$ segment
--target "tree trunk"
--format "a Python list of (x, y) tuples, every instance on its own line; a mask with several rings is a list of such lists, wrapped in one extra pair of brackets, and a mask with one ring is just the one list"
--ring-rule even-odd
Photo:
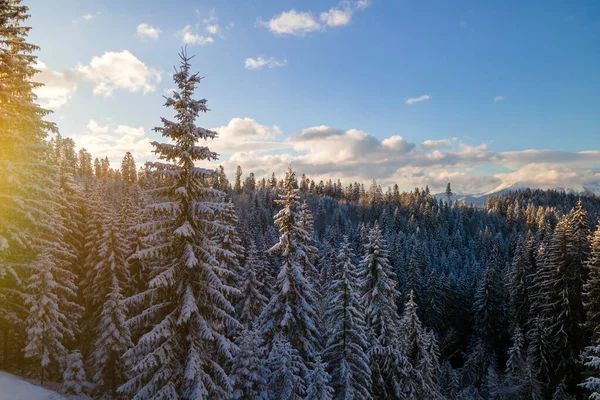
[(45, 375), (45, 368), (43, 365), (41, 368), (41, 383), (39, 383), (43, 386), (44, 385)]

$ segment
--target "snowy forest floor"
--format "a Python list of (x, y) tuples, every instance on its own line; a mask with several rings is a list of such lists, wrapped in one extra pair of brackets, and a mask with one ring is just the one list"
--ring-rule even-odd
[(0, 400), (65, 400), (66, 398), (52, 391), (42, 387), (37, 386), (11, 374), (1, 371), (0, 372)]

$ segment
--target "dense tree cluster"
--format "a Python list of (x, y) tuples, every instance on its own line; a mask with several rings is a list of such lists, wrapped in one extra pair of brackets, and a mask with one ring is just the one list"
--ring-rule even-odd
[(107, 158), (97, 160), (42, 119), (48, 113), (33, 103), (34, 46), (25, 43), (27, 10), (18, 0), (0, 1), (0, 319), (2, 368), (32, 378), (59, 383), (65, 394), (95, 398), (240, 399), (563, 399), (586, 396), (600, 399), (600, 200), (597, 196), (526, 190), (489, 198), (483, 207), (453, 201), (450, 185), (438, 200), (427, 188), (402, 193), (396, 184), (385, 191), (374, 181), (366, 191), (362, 183), (316, 182), (292, 170), (260, 179), (238, 167), (231, 185), (223, 168), (204, 168), (218, 157), (206, 144), (219, 133), (195, 125), (198, 115), (208, 111), (206, 100), (193, 97), (201, 77), (191, 72), (190, 57), (182, 52), (180, 67), (173, 76), (177, 88), (164, 104), (175, 112), (173, 121), (163, 117), (157, 131), (167, 140), (153, 143), (158, 159), (138, 169), (130, 152), (124, 155), (120, 168), (112, 169)]

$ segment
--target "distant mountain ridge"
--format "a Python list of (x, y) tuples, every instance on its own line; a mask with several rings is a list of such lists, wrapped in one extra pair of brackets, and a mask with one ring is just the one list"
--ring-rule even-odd
[[(471, 203), (477, 205), (483, 205), (489, 196), (502, 195), (511, 192), (522, 191), (527, 189), (536, 190), (553, 190), (573, 194), (583, 194), (587, 193), (600, 196), (600, 183), (596, 184), (580, 186), (574, 186), (568, 187), (562, 186), (530, 184), (523, 182), (519, 182), (511, 185), (501, 185), (489, 191), (482, 193), (454, 193), (452, 197), (452, 201), (466, 202), (467, 204)], [(433, 194), (436, 199), (446, 199), (447, 197), (443, 191), (442, 193)]]

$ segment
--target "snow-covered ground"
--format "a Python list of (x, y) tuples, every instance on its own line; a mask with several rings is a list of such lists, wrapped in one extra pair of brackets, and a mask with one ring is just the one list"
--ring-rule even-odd
[(65, 397), (49, 390), (29, 383), (16, 376), (0, 371), (0, 400), (65, 400)]

